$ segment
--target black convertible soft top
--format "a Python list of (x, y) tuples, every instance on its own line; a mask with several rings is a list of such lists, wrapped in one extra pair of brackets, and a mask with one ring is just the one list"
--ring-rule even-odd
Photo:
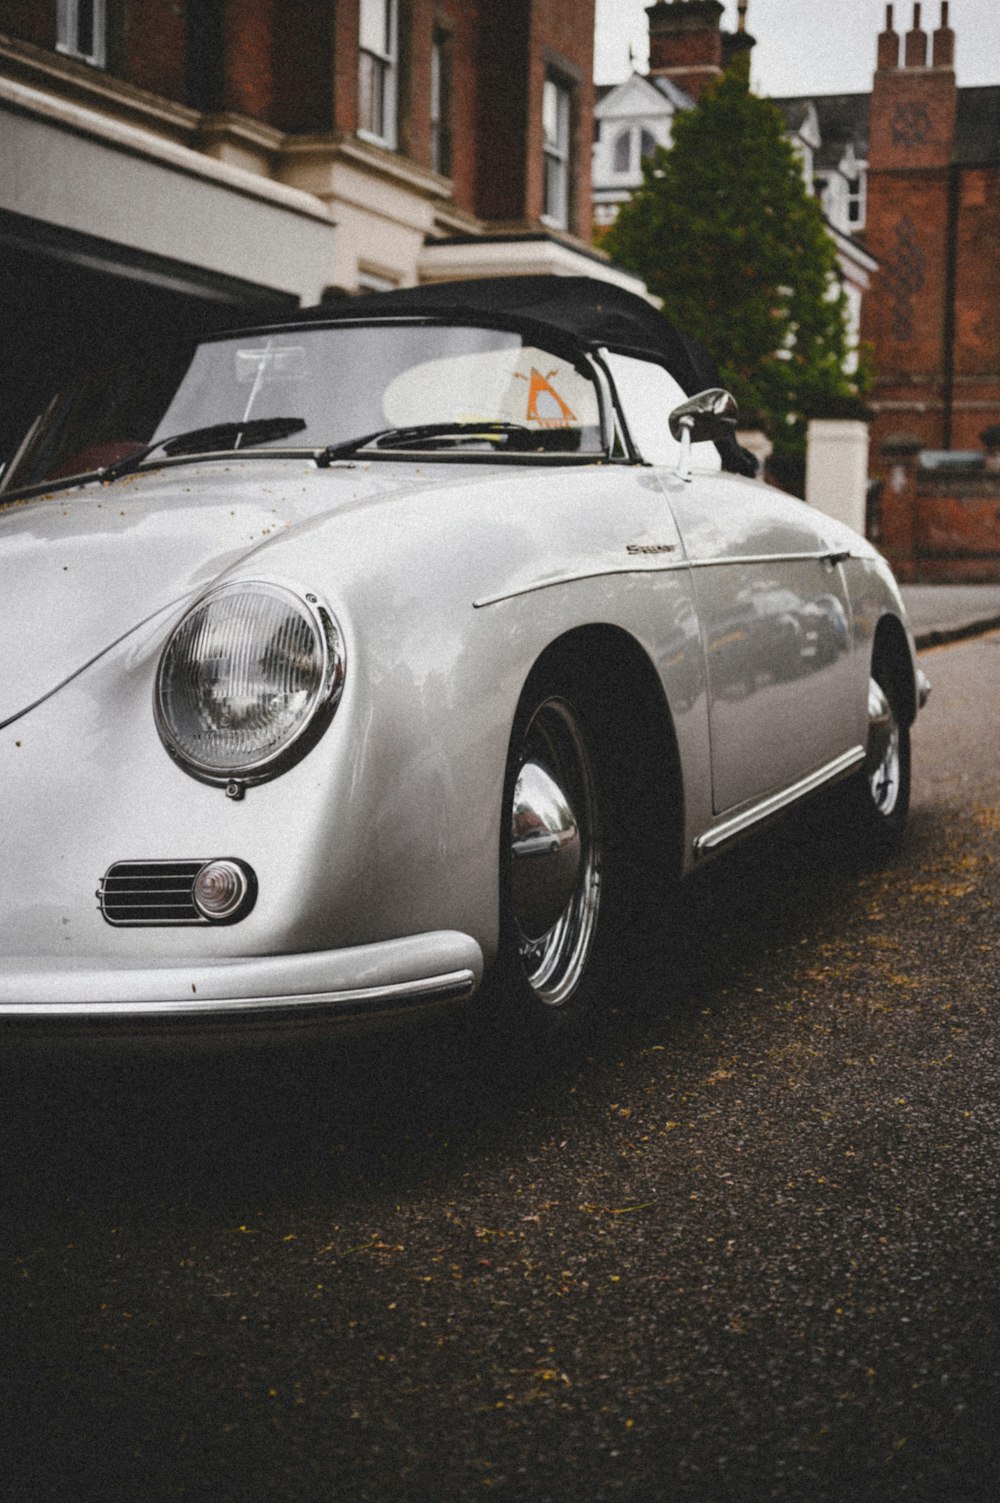
[[(289, 314), (287, 320), (354, 318), (377, 315), (489, 316), (529, 320), (536, 325), (552, 328), (592, 348), (603, 347), (654, 359), (665, 366), (688, 397), (722, 382), (713, 358), (695, 341), (674, 328), (650, 303), (623, 288), (596, 278), (578, 276), (532, 275), (461, 280), (350, 298)], [(756, 459), (730, 436), (717, 444), (726, 471), (753, 476), (757, 471)]]

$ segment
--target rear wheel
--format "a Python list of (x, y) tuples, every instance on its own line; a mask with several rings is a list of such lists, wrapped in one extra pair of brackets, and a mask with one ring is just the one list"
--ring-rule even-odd
[(868, 730), (865, 765), (853, 784), (853, 812), (855, 825), (866, 848), (876, 855), (884, 855), (901, 840), (908, 814), (910, 791), (910, 746), (909, 727), (901, 712), (900, 697), (892, 676), (883, 666), (876, 665), (869, 680), (868, 701)]

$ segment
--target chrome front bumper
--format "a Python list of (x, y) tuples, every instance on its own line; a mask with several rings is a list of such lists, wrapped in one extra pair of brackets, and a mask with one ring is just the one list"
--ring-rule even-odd
[(482, 978), (483, 958), (478, 944), (469, 936), (448, 930), (340, 950), (290, 955), (202, 961), (140, 968), (110, 965), (106, 962), (0, 959), (0, 1023), (51, 1024), (56, 1031), (78, 1025), (117, 1024), (136, 1036), (162, 1023), (172, 1030), (216, 1025), (334, 1023), (389, 1016), (460, 1001), (472, 995)]

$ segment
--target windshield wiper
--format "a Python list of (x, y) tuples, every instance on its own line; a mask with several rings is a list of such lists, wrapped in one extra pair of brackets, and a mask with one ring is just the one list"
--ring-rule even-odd
[(160, 448), (168, 456), (179, 455), (217, 450), (236, 450), (245, 445), (255, 445), (287, 437), (306, 428), (306, 421), (298, 417), (276, 417), (227, 422), (185, 431), (179, 434), (155, 440), (135, 452), (102, 468), (97, 474), (102, 481), (113, 481), (137, 469), (151, 454)]
[[(340, 443), (327, 446), (323, 453), (322, 463), (329, 464), (336, 460), (350, 457), (363, 449), (373, 445), (386, 448), (435, 447), (433, 440), (450, 438), (460, 441), (479, 437), (489, 440), (518, 436), (532, 438), (543, 438), (544, 434), (538, 434), (524, 425), (516, 422), (497, 420), (493, 421), (457, 421), (384, 428)], [(393, 441), (383, 444), (384, 439)]]

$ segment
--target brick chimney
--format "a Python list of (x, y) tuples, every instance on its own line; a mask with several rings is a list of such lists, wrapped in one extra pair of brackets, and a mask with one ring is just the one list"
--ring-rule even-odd
[(916, 170), (947, 167), (952, 162), (957, 98), (956, 81), (953, 66), (954, 34), (948, 26), (948, 0), (941, 4), (941, 25), (934, 34), (933, 67), (929, 55), (929, 38), (921, 23), (922, 4), (917, 0), (912, 9), (912, 28), (905, 34), (902, 67), (899, 62), (899, 36), (893, 27), (894, 5), (887, 5), (886, 28), (878, 39), (878, 67), (874, 81), (871, 106), (870, 163), (872, 170)]
[[(901, 6), (887, 7), (886, 28), (878, 39), (878, 64), (871, 97), (866, 246), (879, 262), (879, 295), (865, 297), (862, 309), (862, 339), (874, 345), (878, 372), (871, 399), (876, 415), (871, 434), (876, 455), (902, 409), (924, 448), (943, 448), (950, 444), (948, 378), (952, 334), (947, 289), (952, 254), (952, 171), (957, 103), (953, 35), (948, 25), (948, 5), (941, 5), (941, 23), (932, 40), (920, 22), (928, 6), (912, 5), (912, 25), (902, 39), (892, 23)], [(887, 491), (882, 504), (890, 513), (897, 503), (894, 492)]]
[(707, 86), (723, 75), (723, 36), (719, 25), (725, 9), (719, 0), (659, 0), (647, 9), (650, 38), (650, 75), (667, 77), (697, 99)]

